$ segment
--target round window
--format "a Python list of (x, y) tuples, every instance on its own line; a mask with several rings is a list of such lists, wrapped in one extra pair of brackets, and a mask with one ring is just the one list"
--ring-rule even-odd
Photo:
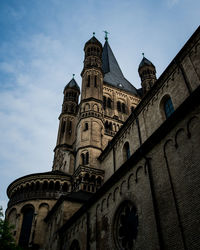
[(119, 250), (120, 249), (129, 250), (133, 249), (134, 245), (134, 242), (137, 236), (138, 226), (138, 217), (136, 209), (134, 205), (130, 201), (126, 201), (121, 204), (116, 213), (114, 223), (114, 236), (115, 242)]

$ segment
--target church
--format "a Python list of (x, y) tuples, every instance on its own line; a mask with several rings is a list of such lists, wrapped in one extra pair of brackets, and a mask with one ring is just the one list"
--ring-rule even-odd
[(137, 89), (126, 79), (122, 72), (106, 36), (104, 46), (99, 42), (95, 35), (85, 43), (83, 69), (81, 73), (82, 81), (81, 90), (73, 77), (65, 87), (63, 93), (63, 102), (61, 111), (53, 164), (52, 171), (27, 175), (17, 179), (8, 186), (7, 193), (9, 200), (6, 212), (6, 218), (14, 227), (12, 232), (17, 244), (25, 249), (50, 250), (157, 250), (196, 250), (200, 248), (200, 107), (200, 26), (194, 33), (166, 68), (159, 78), (156, 77), (156, 67), (150, 60), (143, 56), (138, 68), (138, 72), (141, 79), (141, 88)]

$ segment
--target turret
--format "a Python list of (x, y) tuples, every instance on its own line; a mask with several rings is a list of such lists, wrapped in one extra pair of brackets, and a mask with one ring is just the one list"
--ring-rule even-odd
[[(72, 171), (74, 158), (73, 153), (73, 145), (75, 141), (76, 131), (77, 120), (78, 108), (78, 101), (80, 92), (80, 88), (73, 77), (72, 79), (65, 87), (63, 92), (64, 96), (61, 113), (59, 117), (60, 123), (59, 121), (59, 126), (57, 139), (57, 143), (56, 147), (54, 151), (55, 153), (54, 157), (53, 170), (60, 170), (69, 173), (73, 172)], [(67, 159), (66, 155), (68, 155)]]
[(141, 83), (143, 92), (143, 96), (144, 95), (148, 92), (155, 82), (156, 80), (156, 69), (154, 65), (148, 59), (143, 56), (143, 58), (140, 64), (139, 65), (138, 71), (141, 79)]

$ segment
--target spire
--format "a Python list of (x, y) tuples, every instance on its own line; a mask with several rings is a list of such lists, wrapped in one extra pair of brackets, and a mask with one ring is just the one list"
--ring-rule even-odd
[(148, 60), (148, 59), (144, 57), (144, 53), (142, 53), (143, 57), (143, 58), (140, 64), (139, 65), (139, 69), (144, 66), (146, 65), (147, 66), (151, 66), (155, 67), (152, 62)]
[(80, 93), (80, 88), (74, 78), (75, 74), (73, 74), (73, 78), (71, 80), (65, 87), (64, 91), (69, 88), (72, 88), (78, 90)]
[(102, 59), (102, 65), (104, 76), (104, 82), (105, 82), (115, 87), (132, 93), (136, 95), (138, 95), (137, 91), (133, 85), (128, 81), (126, 79), (123, 74), (117, 61), (111, 49), (107, 40), (106, 40), (103, 48)]

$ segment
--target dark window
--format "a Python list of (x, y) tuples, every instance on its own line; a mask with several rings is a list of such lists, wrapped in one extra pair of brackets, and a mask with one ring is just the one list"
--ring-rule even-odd
[(135, 240), (137, 236), (138, 228), (138, 218), (137, 211), (135, 207), (132, 203), (131, 201), (125, 201), (119, 207), (115, 216), (114, 223), (114, 234), (115, 242), (117, 246), (117, 249), (125, 250), (129, 250), (134, 249)]
[(19, 245), (23, 247), (28, 247), (29, 243), (29, 241), (32, 225), (33, 217), (34, 213), (34, 209), (31, 207), (26, 207), (28, 208), (24, 208), (23, 215), (23, 220), (21, 230), (19, 241)]
[(85, 155), (85, 164), (89, 164), (89, 154), (88, 151)]
[(120, 113), (121, 111), (121, 104), (118, 100), (117, 105), (117, 109)]
[(127, 141), (124, 145), (123, 150), (123, 154), (124, 162), (130, 158), (130, 147), (128, 142)]
[(70, 250), (80, 250), (79, 242), (77, 240), (73, 240), (73, 241), (70, 247)]
[(112, 100), (109, 98), (108, 97), (107, 103), (107, 107), (110, 108), (111, 108), (111, 106)]
[(134, 109), (133, 105), (131, 108), (131, 112), (134, 112), (135, 107)]
[(122, 112), (125, 113), (126, 113), (126, 107), (124, 103), (122, 103)]
[(84, 129), (85, 131), (88, 130), (88, 123), (85, 123), (85, 128)]
[(86, 164), (85, 163), (85, 156), (82, 152), (81, 157), (82, 165)]
[(95, 74), (94, 81), (94, 86), (97, 87), (97, 76)]
[(166, 118), (168, 118), (170, 115), (171, 117), (171, 115), (174, 111), (174, 109), (171, 98), (169, 97), (164, 103), (164, 109)]
[(87, 83), (87, 87), (90, 87), (90, 75), (88, 75)]

